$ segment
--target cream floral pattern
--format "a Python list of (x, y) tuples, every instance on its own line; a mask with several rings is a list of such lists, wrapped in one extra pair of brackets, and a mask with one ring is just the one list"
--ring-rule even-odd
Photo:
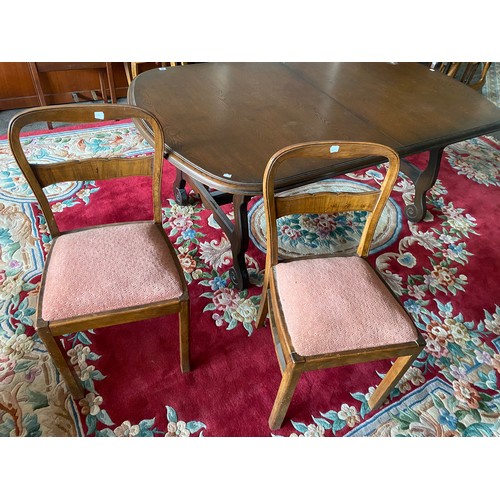
[(457, 143), (446, 149), (446, 155), (451, 167), (457, 171), (459, 175), (464, 175), (469, 179), (480, 184), (487, 186), (500, 186), (500, 153), (499, 149), (490, 147), (490, 144), (500, 144), (497, 140), (492, 137), (480, 137)]
[[(198, 204), (183, 206), (177, 205), (173, 200), (169, 200), (169, 207), (164, 208), (165, 228), (172, 239), (176, 237), (175, 242), (183, 270), (188, 284), (196, 283), (210, 289), (199, 296), (212, 300), (205, 305), (203, 312), (213, 311), (212, 317), (217, 327), (226, 326), (226, 330), (233, 330), (240, 325), (251, 335), (254, 328), (253, 323), (256, 319), (260, 298), (258, 294), (250, 296), (248, 290), (237, 291), (229, 278), (229, 268), (232, 264), (232, 256), (230, 244), (223, 232), (220, 240), (200, 241), (205, 235), (200, 230), (201, 214), (204, 209)], [(247, 255), (245, 257), (250, 279), (257, 284), (261, 283), (263, 278), (261, 268), (256, 260)], [(219, 227), (210, 215), (208, 223), (214, 227)], [(190, 197), (190, 203), (196, 203), (197, 200), (191, 192)], [(228, 216), (231, 220), (233, 215), (229, 212)]]
[[(355, 251), (358, 242), (366, 219), (367, 212), (360, 211), (335, 214), (293, 214), (277, 219), (279, 257), (283, 259), (306, 255), (316, 255), (328, 253), (347, 253)], [(379, 251), (394, 242), (401, 229), (401, 214), (398, 205), (391, 199), (383, 212), (374, 237), (373, 246), (373, 251)], [(341, 191), (348, 192), (360, 192), (369, 191), (374, 188), (366, 184), (346, 179), (331, 179), (316, 183), (312, 186), (301, 187), (290, 190), (287, 194), (298, 194), (306, 192)], [(253, 206), (249, 212), (249, 222), (251, 230), (251, 239), (260, 250), (265, 251), (266, 243), (266, 224), (262, 197)], [(364, 175), (350, 176), (355, 180), (370, 180), (377, 184), (383, 179), (383, 175), (374, 170), (369, 170)], [(385, 163), (377, 168), (386, 169)]]

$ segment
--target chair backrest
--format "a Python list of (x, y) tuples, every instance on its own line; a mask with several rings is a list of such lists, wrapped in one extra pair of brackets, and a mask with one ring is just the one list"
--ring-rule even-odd
[(125, 65), (125, 69), (127, 76), (129, 86), (132, 80), (136, 78), (136, 77), (144, 70), (140, 68), (140, 65), (147, 65), (148, 68), (157, 67), (166, 68), (168, 64), (168, 66), (176, 66), (179, 64), (182, 66), (188, 64), (185, 62), (153, 62), (155, 63), (149, 62), (130, 62), (130, 68), (128, 67), (128, 63), (124, 63)]
[[(164, 144), (164, 133), (156, 118), (148, 112), (135, 106), (114, 104), (86, 105), (75, 104), (76, 105), (49, 106), (30, 109), (22, 112), (13, 117), (9, 125), (8, 132), (9, 144), (16, 161), (27, 180), (43, 212), (50, 232), (53, 237), (61, 234), (43, 188), (55, 183), (71, 181), (100, 180), (130, 176), (148, 176), (152, 179), (154, 223), (161, 223), (161, 185)], [(45, 164), (30, 162), (23, 149), (20, 135), (23, 127), (32, 123), (50, 121), (69, 123), (90, 123), (125, 119), (141, 120), (147, 122), (153, 132), (154, 142), (154, 150), (153, 155), (129, 158), (117, 156), (96, 157), (81, 159), (71, 159), (55, 163)]]
[(430, 69), (434, 71), (436, 70), (449, 76), (467, 85), (476, 90), (481, 89), (486, 80), (486, 75), (491, 65), (491, 62), (452, 62), (450, 63), (431, 63)]
[(37, 62), (33, 63), (28, 63), (34, 66), (39, 73), (51, 72), (56, 71), (80, 70), (89, 69), (106, 69), (108, 63), (102, 62)]
[[(130, 63), (131, 67), (131, 79), (135, 79), (142, 70), (140, 66), (140, 65), (144, 65), (145, 64), (150, 66), (148, 67), (153, 67), (153, 66), (165, 68), (168, 64), (165, 62), (157, 62), (153, 63), (143, 62), (132, 62)], [(129, 84), (129, 86), (131, 82), (130, 80)]]
[[(278, 237), (276, 220), (281, 217), (292, 214), (322, 214), (361, 210), (369, 212), (363, 230), (357, 250), (359, 256), (367, 257), (376, 226), (399, 173), (400, 160), (398, 154), (392, 149), (386, 146), (373, 143), (320, 141), (292, 145), (281, 150), (271, 157), (265, 169), (263, 181), (263, 194), (267, 228), (267, 253), (266, 274), (268, 271), (267, 267), (276, 265), (278, 261)], [(368, 157), (376, 163), (381, 163), (386, 158), (389, 162), (387, 172), (380, 188), (369, 192), (324, 192), (309, 194), (275, 196), (274, 181), (278, 169), (285, 162), (293, 158), (310, 158), (340, 160), (362, 159)], [(332, 165), (332, 176), (338, 175), (345, 172), (345, 167), (340, 164)]]
[[(102, 94), (102, 98), (105, 102), (107, 99), (104, 77), (107, 77), (110, 94), (112, 103), (116, 103), (116, 92), (112, 64), (111, 62), (27, 62), (36, 92), (41, 106), (47, 105), (45, 94), (39, 74), (54, 72), (81, 70), (96, 70), (98, 73)], [(76, 97), (77, 93), (72, 91), (73, 97), (78, 102)]]

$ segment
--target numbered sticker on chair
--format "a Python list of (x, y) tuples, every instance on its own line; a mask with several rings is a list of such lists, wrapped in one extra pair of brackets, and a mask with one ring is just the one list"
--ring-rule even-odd
[(100, 120), (104, 120), (104, 112), (100, 111), (96, 112), (94, 112), (94, 115), (95, 119)]
[(340, 148), (338, 145), (334, 145), (330, 147), (330, 153), (333, 153), (331, 154), (338, 152)]

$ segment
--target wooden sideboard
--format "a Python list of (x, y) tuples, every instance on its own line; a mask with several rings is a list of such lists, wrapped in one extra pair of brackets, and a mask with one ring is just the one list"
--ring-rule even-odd
[[(46, 98), (47, 104), (69, 103), (74, 102), (73, 93), (83, 100), (92, 100), (92, 91), (100, 95), (100, 87), (98, 73), (92, 70), (81, 70), (77, 71), (60, 71), (41, 74), (40, 77)], [(14, 109), (39, 106), (39, 102), (27, 62), (0, 62), (0, 110)], [(117, 98), (125, 97), (128, 89), (128, 85), (123, 62), (113, 62), (113, 73)]]

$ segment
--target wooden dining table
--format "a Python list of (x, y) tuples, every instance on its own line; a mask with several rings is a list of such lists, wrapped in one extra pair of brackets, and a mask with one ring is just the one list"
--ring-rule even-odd
[[(391, 146), (401, 157), (429, 151), (428, 164), (423, 170), (402, 159), (401, 169), (415, 184), (414, 202), (405, 208), (405, 215), (412, 222), (419, 222), (426, 213), (425, 196), (436, 180), (444, 148), (450, 144), (500, 130), (500, 109), (476, 91), (455, 80), (418, 63), (349, 62), (335, 63), (313, 62), (267, 63), (204, 63), (149, 70), (138, 75), (129, 86), (128, 102), (148, 110), (157, 117), (165, 132), (165, 156), (177, 169), (174, 191), (177, 203), (187, 204), (186, 183), (199, 194), (204, 205), (209, 208), (231, 243), (233, 266), (229, 274), (238, 290), (250, 285), (244, 257), (249, 241), (247, 205), (251, 198), (262, 194), (263, 172), (270, 157), (281, 148), (296, 143), (319, 140), (376, 142)], [(286, 169), (276, 181), (277, 190), (288, 189), (327, 178), (331, 173), (331, 164), (306, 164), (298, 162)], [(376, 164), (379, 159), (372, 158), (359, 162), (345, 162), (345, 173), (360, 167)], [(152, 140), (151, 131), (142, 123), (136, 124), (148, 141)], [(230, 219), (222, 207), (231, 202), (235, 220)]]

